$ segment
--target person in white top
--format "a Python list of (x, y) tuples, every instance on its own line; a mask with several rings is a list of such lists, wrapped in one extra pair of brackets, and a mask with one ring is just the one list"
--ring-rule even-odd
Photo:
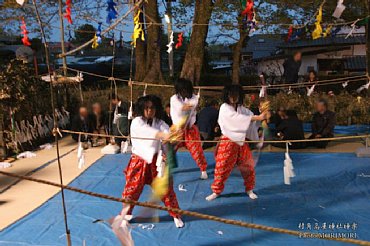
[[(132, 156), (125, 171), (126, 179), (126, 184), (122, 196), (123, 198), (137, 201), (141, 194), (145, 184), (151, 185), (158, 173), (156, 163), (158, 154), (162, 146), (161, 141), (169, 138), (169, 126), (157, 116), (162, 110), (161, 100), (157, 97), (153, 95), (148, 95), (138, 99), (136, 112), (137, 116), (133, 120), (131, 124), (132, 150)], [(170, 180), (167, 194), (162, 199), (166, 207), (179, 208), (178, 202), (173, 187), (172, 180)], [(121, 214), (125, 219), (130, 220), (132, 217), (132, 211), (134, 206), (128, 204), (124, 204)], [(169, 213), (174, 219), (176, 227), (180, 228), (184, 226), (184, 224), (179, 214), (169, 211)]]
[(196, 108), (198, 104), (199, 97), (194, 94), (193, 86), (191, 81), (183, 79), (179, 79), (175, 85), (175, 90), (176, 94), (171, 97), (170, 102), (170, 114), (174, 125), (178, 125), (187, 114), (189, 114), (189, 117), (185, 127), (184, 132), (183, 138), (186, 142), (180, 142), (177, 148), (183, 147), (183, 146), (187, 148), (201, 171), (201, 179), (207, 179), (208, 177), (206, 170), (207, 164), (202, 147), (200, 140), (200, 134), (197, 126), (194, 124), (196, 120)]
[(259, 140), (258, 133), (259, 121), (263, 121), (266, 117), (264, 112), (260, 116), (256, 116), (248, 109), (242, 106), (244, 97), (242, 87), (239, 85), (231, 85), (224, 88), (224, 102), (220, 108), (218, 122), (222, 133), (221, 140), (216, 151), (216, 163), (214, 175), (214, 180), (211, 186), (213, 193), (205, 198), (209, 201), (216, 198), (223, 192), (225, 183), (231, 173), (234, 166), (237, 165), (243, 177), (246, 192), (251, 199), (256, 199), (257, 195), (253, 191), (255, 184), (255, 174), (253, 157), (249, 147), (244, 139)]

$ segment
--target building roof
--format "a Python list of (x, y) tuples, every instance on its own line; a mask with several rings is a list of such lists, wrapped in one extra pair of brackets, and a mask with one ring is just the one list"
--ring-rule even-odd
[(345, 58), (344, 67), (345, 70), (354, 71), (362, 71), (366, 70), (366, 56), (353, 56)]
[(279, 47), (284, 49), (295, 48), (317, 47), (324, 46), (329, 46), (327, 45), (334, 46), (350, 45), (357, 44), (365, 44), (366, 42), (366, 38), (365, 34), (356, 34), (347, 38), (346, 39), (346, 35), (339, 35), (335, 37), (331, 37), (321, 38), (313, 40), (312, 39), (298, 40), (286, 43), (282, 43)]
[(283, 40), (281, 35), (267, 35), (262, 34), (258, 35), (251, 36), (247, 44), (242, 50), (242, 53), (251, 53), (252, 55), (252, 59), (261, 59), (259, 58), (270, 56), (277, 55), (279, 51), (278, 47), (283, 44)]

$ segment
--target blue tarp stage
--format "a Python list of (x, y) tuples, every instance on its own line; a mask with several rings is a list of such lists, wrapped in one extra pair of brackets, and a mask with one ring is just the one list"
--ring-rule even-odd
[[(252, 202), (245, 194), (242, 179), (238, 171), (234, 171), (228, 181), (223, 196), (211, 202), (206, 202), (205, 197), (211, 193), (210, 186), (213, 179), (214, 158), (212, 153), (206, 153), (209, 166), (210, 180), (199, 180), (199, 171), (188, 153), (178, 153), (179, 168), (175, 170), (174, 176), (175, 188), (181, 208), (211, 215), (276, 227), (308, 232), (324, 232), (328, 233), (349, 232), (356, 233), (358, 239), (370, 241), (370, 158), (356, 158), (354, 154), (327, 154), (293, 153), (291, 155), (297, 176), (292, 179), (292, 186), (283, 185), (283, 153), (262, 153), (256, 169), (257, 173), (256, 192), (260, 198)], [(303, 239), (293, 236), (238, 227), (191, 217), (184, 217), (185, 227), (181, 229), (175, 228), (172, 219), (165, 211), (158, 212), (160, 223), (153, 223), (154, 227), (150, 230), (140, 225), (152, 226), (150, 222), (134, 222), (132, 233), (136, 245), (197, 245), (202, 246), (229, 245), (346, 245), (338, 242), (309, 239)], [(119, 245), (109, 226), (103, 223), (92, 223), (97, 219), (107, 219), (117, 214), (121, 208), (121, 204), (69, 191), (66, 191), (66, 202), (73, 245), (97, 245)], [(19, 221), (0, 232), (0, 245), (66, 245), (60, 193)], [(103, 157), (69, 185), (104, 194), (120, 197), (124, 184), (124, 177), (122, 173), (129, 159), (129, 155), (118, 154)], [(343, 227), (349, 222), (350, 229), (328, 229), (331, 223)], [(151, 190), (147, 186), (141, 197), (141, 201), (148, 199)], [(306, 226), (312, 225), (312, 230), (300, 230), (299, 224)], [(326, 223), (327, 229), (314, 230), (315, 223), (321, 227)], [(135, 207), (134, 214), (143, 214), (143, 208)], [(182, 192), (177, 189), (179, 184), (184, 185), (187, 192)]]

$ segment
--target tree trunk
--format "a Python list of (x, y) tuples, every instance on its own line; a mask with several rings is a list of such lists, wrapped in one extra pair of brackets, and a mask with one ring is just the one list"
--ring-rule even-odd
[(146, 68), (146, 75), (144, 79), (145, 82), (163, 82), (161, 67), (161, 50), (160, 43), (161, 33), (161, 29), (160, 25), (155, 25), (151, 24), (152, 22), (156, 23), (160, 23), (161, 21), (159, 17), (157, 1), (148, 1), (145, 5), (146, 21), (147, 37)]
[(198, 86), (200, 79), (203, 64), (205, 44), (208, 32), (208, 27), (209, 21), (211, 17), (212, 12), (213, 4), (212, 0), (196, 0), (195, 7), (195, 12), (194, 17), (193, 24), (203, 24), (201, 25), (193, 25), (190, 43), (187, 49), (180, 77), (191, 81)]
[[(135, 55), (135, 80), (138, 81), (143, 81), (146, 75), (146, 45), (145, 41), (142, 41), (141, 38), (137, 38), (136, 42)], [(143, 23), (144, 23), (143, 13), (141, 13), (140, 16), (140, 22)]]
[(248, 36), (248, 34), (244, 31), (240, 33), (240, 37), (237, 43), (232, 47), (233, 53), (232, 75), (232, 83), (235, 84), (239, 84), (240, 82), (240, 74), (241, 56), (242, 50), (245, 41)]

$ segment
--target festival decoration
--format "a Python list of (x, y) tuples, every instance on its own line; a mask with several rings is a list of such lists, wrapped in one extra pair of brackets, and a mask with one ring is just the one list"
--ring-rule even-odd
[(178, 34), (178, 38), (177, 43), (175, 46), (176, 49), (180, 48), (183, 44), (183, 32), (182, 32)]
[(286, 150), (284, 164), (283, 170), (284, 176), (284, 184), (289, 185), (291, 184), (290, 179), (290, 178), (295, 177), (294, 168), (293, 169), (292, 159), (290, 158), (289, 151), (289, 145), (291, 145), (291, 143), (287, 142), (286, 145)]
[(16, 0), (17, 3), (22, 6), (24, 5), (25, 0)]
[(291, 39), (293, 32), (293, 26), (290, 26), (288, 30), (288, 33), (285, 41), (287, 42), (291, 41)]
[(73, 22), (72, 23), (71, 11), (71, 7), (72, 1), (70, 0), (66, 0), (66, 14), (65, 12), (64, 16), (68, 21), (71, 25)]
[(140, 14), (142, 13), (141, 10), (138, 10), (138, 11), (134, 18), (134, 32), (132, 36), (133, 41), (132, 42), (133, 45), (136, 49), (136, 39), (140, 37), (143, 42), (145, 40), (143, 28), (142, 23), (140, 23)]
[(254, 11), (253, 12), (253, 16), (252, 20), (249, 20), (248, 19), (247, 24), (249, 28), (249, 35), (253, 33), (256, 29), (257, 22), (255, 16), (256, 18), (256, 15)]
[(79, 135), (78, 149), (77, 152), (78, 164), (78, 168), (81, 169), (85, 166), (85, 155), (83, 145), (82, 147), (83, 143), (81, 141), (81, 135)]
[(370, 79), (367, 84), (363, 85), (355, 91), (358, 93), (362, 92), (361, 91), (366, 89), (367, 91), (369, 89), (370, 85)]
[(23, 36), (22, 41), (25, 46), (30, 46), (31, 44), (28, 37), (28, 32), (27, 30), (25, 21), (23, 17), (22, 18), (22, 23), (21, 27)]
[(94, 49), (95, 49), (99, 46), (98, 39), (97, 35), (95, 34), (93, 38), (93, 42), (91, 47)]
[(173, 32), (171, 32), (170, 39), (169, 43), (166, 45), (168, 47), (167, 52), (167, 53), (171, 53), (173, 49), (174, 40), (173, 39)]
[(247, 0), (246, 5), (245, 3), (245, 8), (242, 12), (241, 14), (242, 16), (246, 16), (247, 18), (247, 20), (252, 20), (253, 18), (254, 7), (254, 3), (253, 0)]
[(316, 16), (315, 29), (312, 33), (312, 37), (314, 40), (320, 38), (322, 34), (322, 29), (321, 25), (322, 17), (322, 8), (323, 6), (321, 5), (318, 11), (318, 15)]
[(338, 19), (340, 18), (342, 14), (346, 7), (343, 3), (345, 1), (343, 0), (338, 0), (336, 8), (332, 16)]
[(327, 26), (327, 27), (324, 33), (323, 32), (323, 37), (327, 37), (331, 34), (332, 26), (333, 25), (331, 25)]
[(108, 13), (106, 20), (107, 24), (110, 24), (113, 19), (116, 19), (118, 14), (115, 8), (116, 4), (117, 5), (114, 1), (115, 0), (109, 0), (107, 1), (107, 5), (108, 5), (106, 10)]
[(307, 96), (312, 96), (310, 95), (314, 92), (315, 86), (315, 85), (313, 85), (309, 88), (307, 88)]
[(347, 39), (351, 36), (352, 36), (354, 31), (356, 27), (356, 25), (359, 20), (358, 18), (356, 21), (351, 24), (351, 30), (345, 38), (346, 39)]
[(97, 30), (96, 35), (97, 39), (97, 43), (100, 44), (102, 43), (101, 31), (101, 27), (102, 23), (100, 22), (99, 21)]
[(348, 86), (348, 81), (347, 81), (343, 83), (342, 82), (342, 87), (345, 88)]

